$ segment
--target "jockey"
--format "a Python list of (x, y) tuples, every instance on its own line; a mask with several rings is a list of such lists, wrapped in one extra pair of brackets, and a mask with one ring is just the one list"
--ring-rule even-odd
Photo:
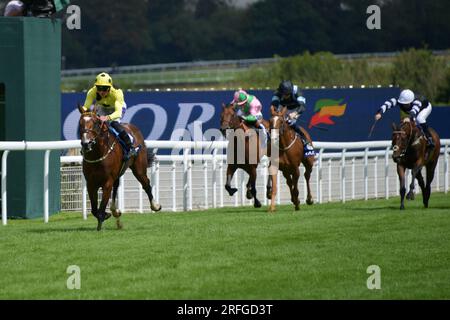
[(381, 119), (383, 113), (384, 113), (391, 108), (397, 105), (399, 106), (401, 119), (404, 121), (410, 121), (410, 119), (417, 122), (420, 129), (425, 136), (427, 140), (427, 147), (431, 149), (434, 147), (434, 143), (426, 121), (427, 117), (431, 114), (432, 109), (432, 105), (427, 99), (423, 98), (416, 98), (415, 94), (411, 90), (407, 89), (402, 91), (398, 99), (392, 98), (384, 103), (377, 112), (375, 116), (375, 121)]
[(262, 122), (263, 118), (262, 112), (262, 105), (256, 96), (249, 94), (243, 90), (239, 90), (235, 92), (233, 102), (237, 111), (237, 115), (246, 122), (254, 124), (255, 127), (261, 128), (266, 139), (268, 138), (268, 133)]
[(126, 145), (127, 151), (126, 159), (137, 155), (137, 151), (133, 146), (130, 138), (128, 134), (120, 123), (121, 119), (126, 111), (126, 104), (124, 100), (123, 90), (114, 88), (113, 85), (112, 79), (109, 74), (103, 72), (98, 74), (94, 85), (88, 92), (85, 102), (82, 108), (87, 112), (95, 99), (96, 102), (97, 112), (101, 121), (108, 121), (111, 127), (112, 127), (118, 132), (119, 136)]
[(288, 124), (299, 134), (305, 146), (309, 149), (313, 148), (312, 147), (309, 142), (306, 138), (302, 130), (298, 120), (300, 116), (306, 109), (306, 100), (301, 94), (298, 87), (288, 80), (285, 80), (280, 83), (278, 88), (275, 92), (272, 98), (271, 106), (272, 106), (278, 111), (285, 106), (287, 107), (287, 111), (286, 115)]

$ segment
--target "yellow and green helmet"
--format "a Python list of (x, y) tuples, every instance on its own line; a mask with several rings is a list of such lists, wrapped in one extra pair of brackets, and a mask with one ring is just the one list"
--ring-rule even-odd
[(98, 86), (107, 86), (112, 87), (113, 83), (111, 76), (107, 73), (103, 72), (96, 76), (95, 84), (93, 85)]

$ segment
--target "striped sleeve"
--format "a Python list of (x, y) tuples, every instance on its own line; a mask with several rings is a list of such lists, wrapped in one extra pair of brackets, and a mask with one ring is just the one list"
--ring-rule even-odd
[(391, 108), (397, 105), (397, 100), (395, 98), (391, 98), (391, 99), (386, 101), (378, 110), (377, 113), (383, 114), (384, 113)]
[(412, 107), (410, 111), (410, 116), (414, 118), (415, 118), (420, 111), (423, 110), (425, 103), (423, 105), (422, 102), (419, 100), (414, 100), (412, 104)]

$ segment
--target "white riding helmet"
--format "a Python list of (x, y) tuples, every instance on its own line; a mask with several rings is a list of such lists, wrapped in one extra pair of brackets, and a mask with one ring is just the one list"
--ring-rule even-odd
[(415, 96), (412, 90), (406, 89), (401, 92), (399, 97), (398, 102), (402, 104), (409, 104), (414, 101)]

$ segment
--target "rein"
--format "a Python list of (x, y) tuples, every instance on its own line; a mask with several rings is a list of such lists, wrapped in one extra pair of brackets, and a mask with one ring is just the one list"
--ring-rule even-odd
[[(111, 146), (108, 146), (108, 150), (107, 151), (103, 156), (98, 159), (94, 160), (90, 160), (85, 158), (85, 154), (83, 152), (83, 161), (87, 162), (88, 163), (98, 163), (106, 159), (113, 150), (115, 146), (116, 142), (115, 138)], [(96, 139), (102, 135), (95, 130), (91, 129), (82, 129), (80, 133), (82, 134), (85, 133), (91, 132), (95, 133), (95, 138), (92, 140), (98, 140)], [(87, 112), (82, 114), (82, 116), (88, 116), (93, 117), (91, 116), (96, 116), (96, 114), (92, 112)], [(109, 144), (109, 137), (110, 133), (108, 129), (107, 132), (107, 140)], [(101, 128), (104, 124), (104, 122), (100, 128), (101, 131)]]
[[(294, 134), (294, 138), (287, 147), (281, 147), (279, 144), (278, 146), (280, 150), (285, 151), (289, 150), (294, 144), (295, 143), (297, 139), (297, 135), (295, 134)], [(279, 130), (280, 130), (280, 135), (282, 136), (284, 133), (284, 128), (286, 125), (286, 121), (284, 120), (279, 120), (282, 121), (282, 124)]]

